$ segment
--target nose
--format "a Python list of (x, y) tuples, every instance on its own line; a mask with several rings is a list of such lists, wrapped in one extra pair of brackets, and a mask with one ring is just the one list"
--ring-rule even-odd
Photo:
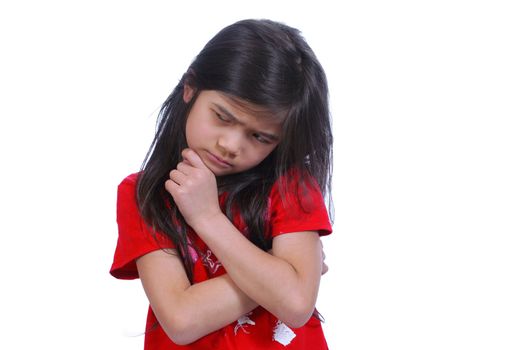
[(239, 132), (235, 131), (231, 131), (223, 134), (218, 138), (218, 145), (222, 152), (226, 153), (229, 157), (233, 157), (239, 155), (243, 146), (243, 135)]

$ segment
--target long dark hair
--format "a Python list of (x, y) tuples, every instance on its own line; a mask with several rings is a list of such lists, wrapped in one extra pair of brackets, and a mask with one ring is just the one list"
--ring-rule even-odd
[[(250, 240), (265, 251), (271, 248), (271, 240), (266, 234), (267, 201), (272, 185), (292, 168), (299, 172), (301, 181), (316, 181), (327, 201), (331, 212), (332, 137), (328, 105), (328, 90), (325, 74), (315, 55), (297, 29), (269, 20), (243, 20), (226, 27), (210, 40), (191, 64), (189, 68), (160, 109), (155, 136), (141, 169), (136, 195), (142, 217), (154, 231), (164, 233), (173, 241), (184, 264), (189, 279), (193, 282), (193, 265), (188, 245), (192, 243), (184, 219), (164, 185), (170, 171), (182, 160), (181, 152), (186, 146), (185, 127), (188, 114), (200, 91), (213, 90), (226, 94), (241, 104), (256, 106), (265, 110), (268, 115), (280, 116), (282, 123), (282, 140), (272, 153), (257, 166), (245, 172), (218, 178), (218, 186), (227, 193), (226, 206), (227, 216), (232, 220), (233, 208), (237, 207), (247, 226)], [(183, 90), (185, 83), (196, 91), (191, 101), (186, 104), (183, 99)], [(289, 183), (280, 180), (280, 188), (282, 195)]]

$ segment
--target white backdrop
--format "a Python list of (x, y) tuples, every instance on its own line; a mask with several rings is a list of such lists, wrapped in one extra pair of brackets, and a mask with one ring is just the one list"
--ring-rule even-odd
[(3, 348), (141, 349), (147, 303), (139, 281), (117, 281), (108, 274), (116, 241), (115, 208), (116, 185), (128, 174), (137, 171), (153, 136), (156, 112), (198, 51), (219, 29), (242, 18), (270, 18), (300, 28), (326, 69), (330, 86), (335, 139), (334, 200), (336, 211), (334, 234), (324, 240), (330, 272), (323, 278), (318, 307), (327, 320), (324, 326), (330, 349), (527, 349), (527, 305), (527, 219), (527, 101), (527, 13), (521, 1), (349, 1), (346, 6), (325, 2), (267, 0), (253, 3), (248, 1), (44, 1), (21, 1), (0, 3), (0, 58), (1, 246), (0, 329)]

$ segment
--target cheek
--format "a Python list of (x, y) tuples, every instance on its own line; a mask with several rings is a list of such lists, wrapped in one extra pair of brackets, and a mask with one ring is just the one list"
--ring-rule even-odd
[(190, 148), (192, 148), (194, 143), (194, 138), (195, 138), (193, 134), (193, 129), (191, 125), (192, 123), (189, 121), (188, 120), (185, 129), (185, 133), (187, 144)]
[(206, 126), (206, 124), (202, 123), (195, 118), (188, 120), (186, 126), (186, 138), (188, 146), (191, 148), (195, 147), (211, 136), (209, 131)]

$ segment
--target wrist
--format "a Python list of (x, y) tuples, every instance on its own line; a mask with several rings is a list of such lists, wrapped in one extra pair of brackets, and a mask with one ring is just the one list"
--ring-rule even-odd
[(222, 221), (228, 220), (224, 213), (219, 210), (218, 211), (200, 215), (200, 217), (195, 219), (191, 221), (186, 221), (194, 230), (198, 234), (209, 232), (211, 228), (219, 227)]

